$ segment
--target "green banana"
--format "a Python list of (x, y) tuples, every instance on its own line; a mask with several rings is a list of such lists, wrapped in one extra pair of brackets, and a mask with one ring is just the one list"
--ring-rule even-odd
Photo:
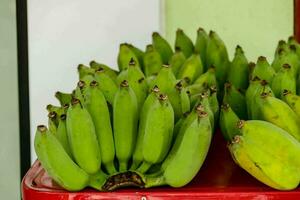
[(90, 67), (91, 68), (95, 70), (95, 74), (94, 72), (95, 75), (96, 71), (101, 71), (109, 76), (112, 80), (116, 80), (118, 72), (110, 67), (104, 64), (96, 62), (97, 61), (92, 61), (89, 63)]
[(224, 43), (220, 38), (214, 31), (210, 31), (209, 36), (209, 38), (206, 51), (206, 65), (209, 67), (214, 66), (216, 70), (216, 77), (219, 84), (219, 87), (223, 86), (224, 82), (225, 82), (229, 65), (230, 64), (226, 47)]
[(186, 60), (180, 69), (177, 75), (178, 80), (179, 79), (183, 79), (189, 83), (191, 84), (192, 83), (203, 73), (203, 66), (200, 58), (199, 55), (194, 53), (189, 57)]
[(114, 97), (118, 89), (118, 87), (115, 81), (107, 74), (105, 72), (102, 67), (95, 71), (95, 79), (99, 84), (98, 86), (102, 92), (105, 97), (105, 99), (110, 103), (108, 104), (113, 105)]
[(128, 44), (129, 48), (133, 51), (137, 58), (141, 67), (141, 69), (144, 69), (143, 60), (143, 58), (145, 54), (145, 52), (144, 52), (140, 49), (131, 44)]
[(176, 77), (180, 69), (186, 60), (186, 58), (183, 53), (178, 46), (176, 49), (175, 47), (175, 52), (171, 57), (168, 63), (170, 67), (171, 67), (173, 72)]
[(100, 149), (101, 161), (105, 168), (108, 173), (111, 174), (115, 173), (116, 171), (114, 164), (115, 150), (113, 136), (112, 128), (111, 126), (110, 115), (106, 100), (103, 94), (98, 86), (98, 82), (94, 81), (86, 88), (83, 95), (85, 100), (84, 103), (92, 118), (94, 124), (97, 137)]
[(143, 145), (143, 150), (142, 148), (143, 156), (143, 161), (141, 165), (137, 170), (141, 173), (145, 173), (149, 170), (152, 165), (162, 162), (167, 154), (169, 150), (171, 143), (173, 135), (174, 121), (174, 112), (172, 107), (166, 95), (161, 94), (151, 106), (148, 111), (146, 119), (144, 134)]
[(197, 84), (199, 84), (205, 88), (207, 89), (212, 86), (214, 85), (217, 86), (217, 82), (215, 73), (215, 69), (214, 67), (210, 67), (206, 72), (202, 74), (195, 80), (193, 84), (199, 85)]
[(134, 149), (136, 141), (137, 132), (138, 110), (137, 100), (136, 96), (134, 92), (129, 85), (128, 81), (124, 80), (120, 85), (119, 89), (116, 93), (114, 100), (113, 109), (113, 123), (114, 139), (116, 151), (116, 156), (118, 160), (119, 164), (119, 171), (126, 171), (128, 168), (128, 162), (132, 156)]
[(175, 44), (175, 48), (179, 47), (187, 59), (189, 57), (193, 54), (194, 50), (194, 46), (193, 43), (190, 38), (186, 35), (182, 29), (177, 29), (176, 34)]
[(48, 125), (49, 129), (52, 134), (56, 135), (57, 131), (58, 121), (57, 117), (58, 119), (57, 113), (54, 111), (52, 111), (48, 113)]
[(290, 45), (294, 45), (296, 48), (296, 52), (299, 58), (300, 58), (300, 45), (297, 41), (294, 36), (290, 36), (288, 39), (288, 44)]
[(290, 44), (286, 43), (287, 42), (283, 40), (279, 40), (279, 41), (276, 48), (274, 56), (275, 59), (278, 55), (279, 57), (280, 51), (284, 50), (285, 51), (289, 51), (289, 45)]
[(152, 42), (153, 46), (159, 53), (164, 64), (168, 64), (169, 61), (173, 53), (173, 51), (170, 45), (158, 32), (154, 32), (152, 35)]
[[(249, 86), (246, 91), (245, 95), (246, 101), (247, 110), (248, 118), (250, 119), (252, 115), (251, 108), (252, 102), (255, 96), (261, 85), (261, 80), (257, 77), (253, 78), (255, 79), (250, 80), (250, 82)], [(267, 84), (267, 82), (265, 81), (263, 82)]]
[(299, 172), (300, 162), (298, 156), (300, 152), (300, 144), (284, 130), (268, 122), (256, 120), (251, 120), (249, 121), (240, 121), (238, 125), (241, 135), (237, 135), (228, 147), (235, 162), (241, 167), (258, 180), (271, 187), (280, 190), (290, 190), (295, 188), (299, 185), (300, 176)]
[(132, 58), (136, 63), (138, 67), (139, 66), (140, 68), (140, 65), (137, 57), (133, 51), (127, 43), (121, 43), (119, 47), (119, 52), (117, 60), (118, 63), (118, 67), (120, 71), (124, 70), (124, 69), (128, 68), (129, 63)]
[(219, 123), (222, 134), (226, 141), (232, 141), (235, 135), (236, 135), (240, 134), (237, 125), (240, 119), (239, 118), (231, 108), (229, 104), (225, 103), (224, 102), (221, 106), (220, 117)]
[(89, 67), (82, 64), (79, 64), (77, 68), (78, 74), (79, 74), (79, 78), (80, 80), (86, 76), (88, 75), (92, 75), (93, 76), (95, 72), (95, 69)]
[(57, 91), (55, 94), (56, 99), (58, 99), (58, 100), (62, 107), (63, 106), (66, 104), (69, 104), (70, 103), (72, 98), (72, 94), (60, 92), (61, 91)]
[(258, 110), (258, 114), (253, 116), (253, 119), (258, 119), (267, 121), (274, 124), (279, 127), (285, 130), (286, 131), (299, 141), (300, 141), (300, 120), (293, 110), (284, 102), (283, 101), (272, 96), (268, 93), (264, 92), (257, 99), (257, 104), (256, 106)]
[(288, 64), (284, 64), (274, 77), (271, 86), (275, 96), (282, 99), (283, 97), (283, 91), (286, 90), (284, 89), (289, 90), (294, 94), (296, 93), (296, 80), (294, 75), (292, 71), (291, 70), (291, 66)]
[(217, 123), (217, 122), (219, 118), (219, 103), (217, 97), (217, 88), (216, 86), (212, 86), (208, 89), (210, 89), (209, 104), (210, 103), (211, 110), (213, 111), (214, 115), (215, 122)]
[[(253, 78), (252, 74), (254, 69), (256, 65), (254, 62), (249, 62), (248, 67), (249, 70), (249, 74), (248, 78), (249, 82), (253, 79), (252, 76)], [(249, 84), (248, 85), (249, 87)]]
[(78, 165), (89, 174), (94, 174), (99, 171), (101, 163), (101, 159), (100, 152), (96, 136), (95, 128), (91, 117), (88, 111), (82, 105), (83, 102), (77, 99), (72, 99), (72, 105), (68, 108), (67, 113), (67, 118), (66, 120), (68, 137), (73, 157)]
[(208, 36), (206, 32), (203, 28), (199, 27), (197, 31), (197, 35), (195, 44), (194, 48), (196, 53), (199, 54), (203, 65), (204, 71), (206, 71), (209, 66), (206, 65), (206, 51), (208, 40)]
[(73, 158), (72, 152), (71, 151), (69, 142), (68, 137), (66, 122), (66, 116), (67, 115), (63, 114), (59, 116), (57, 129), (56, 130), (56, 135), (55, 135), (59, 141), (62, 145), (68, 155), (72, 158)]
[(244, 91), (247, 89), (249, 83), (248, 78), (249, 80), (249, 66), (247, 58), (245, 56), (243, 49), (238, 45), (235, 50), (235, 54), (234, 58), (231, 63), (229, 69), (227, 80), (229, 82), (233, 85), (238, 89)]
[(247, 112), (246, 99), (244, 95), (237, 89), (236, 89), (234, 85), (230, 83), (225, 83), (224, 88), (225, 93), (224, 95), (223, 102), (228, 103), (232, 109), (237, 115), (239, 118), (243, 119), (247, 119)]
[(252, 72), (252, 75), (251, 79), (252, 79), (257, 76), (258, 78), (262, 80), (266, 80), (269, 83), (271, 83), (273, 78), (275, 74), (275, 72), (273, 68), (271, 67), (266, 58), (267, 57), (260, 56), (257, 61), (257, 63), (255, 67)]
[(154, 45), (147, 45), (146, 47), (146, 51), (143, 58), (144, 68), (144, 72), (147, 77), (154, 75), (155, 75), (159, 72), (162, 67), (163, 63), (162, 59), (159, 53), (153, 46)]
[(37, 156), (42, 165), (49, 175), (61, 186), (66, 189), (70, 191), (78, 191), (84, 189), (89, 183), (89, 175), (74, 162), (66, 152), (61, 144), (54, 135), (49, 132), (45, 126), (41, 125), (37, 127), (34, 141), (34, 145)]
[(133, 160), (131, 168), (133, 170), (135, 169), (140, 165), (143, 160), (143, 154), (142, 149), (143, 151), (143, 145), (145, 130), (146, 122), (148, 113), (158, 96), (158, 94), (160, 91), (158, 87), (156, 86), (153, 87), (155, 88), (152, 88), (151, 92), (146, 99), (142, 107), (140, 117), (138, 130), (138, 134), (135, 148), (133, 154), (132, 160)]
[(298, 116), (299, 118), (300, 116), (300, 97), (294, 93), (292, 93), (292, 92), (288, 90), (284, 90), (283, 94), (283, 98), (282, 100), (286, 102), (290, 107)]
[(209, 100), (210, 92), (208, 91), (206, 92), (204, 92), (200, 94), (200, 100), (198, 104), (198, 105), (202, 105), (203, 107), (203, 111), (204, 111), (208, 114), (210, 121), (212, 129), (213, 133), (214, 131), (216, 127), (215, 127), (216, 125), (214, 117), (214, 112), (212, 110), (211, 106), (211, 102)]

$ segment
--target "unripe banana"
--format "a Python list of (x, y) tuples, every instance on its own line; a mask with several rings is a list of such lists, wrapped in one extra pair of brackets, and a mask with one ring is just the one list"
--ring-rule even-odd
[(209, 101), (212, 112), (213, 110), (215, 122), (217, 123), (217, 122), (219, 118), (219, 103), (217, 97), (217, 87), (215, 86), (211, 86), (210, 88), (210, 92)]
[(81, 79), (88, 75), (92, 75), (93, 76), (95, 72), (95, 69), (89, 67), (82, 64), (79, 64), (77, 68), (78, 73), (79, 75), (79, 79)]
[(72, 99), (72, 105), (68, 108), (66, 121), (67, 125), (67, 130), (69, 142), (71, 148), (72, 154), (77, 164), (85, 171), (90, 174), (94, 174), (99, 171), (101, 163), (101, 159), (100, 152), (97, 140), (95, 129), (92, 118), (86, 109), (81, 105), (83, 103), (76, 99)]
[(190, 57), (194, 51), (194, 47), (193, 43), (189, 37), (184, 33), (182, 29), (177, 29), (176, 34), (175, 44), (175, 48), (179, 47), (184, 54), (186, 58)]
[(206, 72), (202, 74), (195, 80), (193, 84), (199, 84), (203, 86), (203, 87), (207, 89), (212, 86), (218, 86), (215, 73), (215, 69), (214, 67), (210, 67)]
[(116, 93), (118, 89), (118, 86), (117, 86), (115, 81), (109, 76), (105, 73), (105, 69), (104, 68), (100, 68), (96, 70), (95, 75), (95, 79), (99, 84), (98, 88), (99, 87), (105, 97), (105, 99), (111, 104), (109, 105), (113, 105), (114, 98)]
[(245, 96), (238, 90), (235, 87), (235, 86), (230, 83), (225, 83), (224, 87), (225, 87), (224, 91), (225, 91), (223, 102), (228, 103), (233, 110), (238, 116), (239, 118), (243, 119), (247, 119), (247, 109)]
[(135, 54), (132, 50), (127, 43), (122, 43), (121, 45), (120, 43), (118, 58), (117, 58), (119, 70), (121, 71), (127, 68), (130, 61), (132, 59), (138, 64), (136, 65), (140, 67), (140, 65), (137, 56)]
[(128, 44), (129, 48), (133, 51), (137, 58), (139, 62), (141, 69), (143, 69), (144, 71), (143, 58), (145, 54), (145, 52), (144, 52), (140, 49), (131, 44)]
[(148, 115), (149, 111), (156, 100), (158, 96), (159, 91), (160, 91), (158, 87), (157, 86), (153, 86), (155, 87), (151, 90), (151, 92), (146, 99), (141, 110), (140, 118), (139, 122), (138, 133), (137, 139), (133, 155), (133, 160), (132, 164), (131, 169), (135, 169), (140, 165), (143, 160), (143, 145), (145, 130), (146, 123), (147, 117), (147, 113)]
[(151, 106), (146, 117), (145, 130), (143, 142), (143, 162), (141, 166), (136, 170), (142, 173), (146, 173), (152, 165), (162, 162), (165, 157), (169, 151), (173, 135), (174, 121), (174, 112), (172, 107), (166, 95), (161, 94)]
[(170, 59), (173, 53), (173, 51), (169, 43), (162, 37), (161, 36), (158, 32), (154, 32), (152, 35), (152, 42), (153, 46), (159, 53), (164, 64), (168, 64), (168, 62)]
[(266, 80), (269, 83), (271, 83), (273, 78), (275, 74), (275, 72), (273, 68), (271, 67), (266, 58), (267, 57), (260, 56), (257, 61), (257, 63), (255, 67), (252, 72), (252, 76), (251, 79), (254, 79), (252, 78), (257, 77), (262, 80)]
[(120, 85), (120, 87), (117, 92), (115, 96), (113, 107), (113, 123), (114, 139), (116, 151), (116, 156), (119, 162), (119, 171), (126, 171), (128, 168), (128, 162), (132, 156), (132, 155), (136, 142), (137, 131), (138, 113), (137, 99), (134, 92), (129, 85), (128, 81), (124, 80)]
[(70, 103), (72, 98), (72, 94), (60, 92), (61, 91), (57, 91), (55, 94), (56, 100), (57, 98), (60, 103), (62, 107), (63, 106), (66, 104), (69, 104)]
[(286, 131), (299, 141), (300, 141), (300, 121), (298, 117), (293, 111), (286, 103), (281, 100), (274, 97), (273, 97), (268, 93), (263, 92), (257, 100), (257, 107), (258, 111), (257, 115), (253, 116), (253, 119), (259, 119), (267, 121), (272, 123), (285, 130)]
[(41, 125), (37, 127), (34, 141), (34, 145), (37, 156), (43, 167), (51, 177), (54, 180), (61, 186), (66, 189), (70, 191), (77, 191), (81, 190), (87, 186), (89, 182), (89, 176), (86, 172), (76, 165), (76, 164), (69, 156), (61, 144), (54, 135), (49, 132), (45, 126)]
[(58, 115), (55, 111), (52, 111), (48, 113), (48, 125), (50, 132), (56, 136), (57, 131), (58, 121), (59, 116)]
[(271, 86), (275, 96), (282, 99), (283, 97), (283, 92), (285, 89), (291, 91), (294, 95), (296, 92), (296, 80), (294, 75), (289, 64), (284, 64), (274, 77)]
[(286, 90), (284, 90), (283, 94), (283, 98), (282, 100), (286, 102), (291, 108), (298, 116), (299, 118), (300, 116), (300, 98), (299, 96), (295, 94), (290, 91)]
[(288, 39), (288, 44), (290, 45), (294, 45), (296, 48), (296, 52), (299, 58), (300, 58), (300, 45), (297, 41), (294, 36), (290, 36)]
[(241, 134), (239, 132), (239, 130), (237, 127), (237, 124), (240, 119), (239, 118), (231, 108), (229, 104), (225, 103), (224, 103), (221, 105), (220, 120), (219, 122), (222, 134), (226, 141), (232, 141), (235, 135)]
[(200, 99), (198, 105), (200, 104), (201, 105), (204, 107), (203, 111), (204, 111), (208, 114), (210, 121), (212, 129), (213, 133), (214, 131), (216, 127), (215, 127), (216, 125), (215, 120), (216, 120), (218, 119), (214, 119), (214, 112), (212, 110), (209, 99), (210, 93), (210, 92), (206, 91), (208, 92), (204, 92), (200, 94)]
[(65, 114), (61, 114), (63, 115), (59, 116), (57, 129), (56, 130), (56, 135), (55, 135), (59, 141), (62, 145), (68, 155), (72, 158), (73, 158), (72, 152), (71, 151), (69, 142), (68, 137), (67, 129), (66, 124), (66, 116)]
[(177, 81), (176, 78), (173, 73), (171, 68), (167, 65), (163, 65), (163, 66), (156, 77), (155, 78), (151, 83), (150, 87), (148, 88), (153, 88), (155, 85), (158, 86), (158, 87), (162, 93), (169, 94), (172, 90)]
[(256, 66), (257, 65), (253, 62), (249, 62), (248, 66), (249, 70), (249, 74), (248, 78), (249, 82), (249, 84), (251, 80), (255, 78), (256, 77), (252, 78), (253, 77), (252, 74), (254, 70), (254, 69)]
[[(77, 99), (81, 102), (84, 102), (84, 98), (82, 93), (86, 87), (86, 85), (87, 85), (85, 81), (80, 80), (77, 84), (77, 86), (73, 92), (72, 94), (72, 98), (76, 98)], [(84, 104), (81, 105), (84, 106)]]
[(186, 80), (187, 82), (191, 84), (192, 83), (203, 73), (203, 66), (200, 58), (199, 55), (194, 53), (186, 60), (180, 69), (177, 75), (177, 78)]
[(159, 72), (162, 67), (163, 63), (162, 59), (159, 53), (153, 46), (154, 45), (147, 45), (145, 54), (143, 58), (144, 68), (144, 72), (147, 77), (154, 75), (155, 75)]
[(238, 128), (240, 129), (241, 135), (235, 136), (233, 142), (229, 145), (229, 149), (235, 162), (239, 165), (254, 177), (260, 181), (273, 188), (280, 190), (290, 190), (295, 188), (299, 185), (300, 176), (299, 172), (300, 160), (298, 156), (300, 152), (300, 144), (284, 130), (268, 122), (255, 120), (251, 120), (249, 121), (239, 121)]
[(208, 67), (213, 66), (216, 68), (216, 77), (218, 81), (219, 85), (219, 87), (222, 87), (226, 79), (228, 69), (229, 65), (230, 64), (226, 47), (224, 43), (220, 38), (214, 31), (210, 31), (209, 36), (206, 53), (206, 64)]
[(176, 49), (175, 47), (175, 52), (171, 57), (168, 63), (170, 67), (171, 67), (173, 72), (176, 77), (180, 69), (184, 63), (186, 59), (186, 58), (183, 53), (178, 46)]
[(206, 71), (208, 67), (206, 64), (206, 51), (208, 40), (208, 36), (204, 29), (203, 28), (199, 28), (198, 27), (196, 40), (194, 48), (196, 53), (199, 54), (203, 65), (204, 71)]
[(280, 53), (282, 50), (287, 51), (289, 51), (289, 44), (285, 42), (287, 41), (281, 40), (280, 40), (277, 45), (274, 55), (274, 58), (278, 57)]
[(95, 72), (100, 70), (104, 73), (108, 75), (111, 79), (115, 81), (117, 77), (118, 72), (113, 69), (110, 67), (104, 64), (96, 62), (97, 61), (92, 61), (89, 63), (91, 68), (95, 70)]
[(235, 88), (245, 91), (247, 89), (249, 82), (248, 83), (249, 75), (249, 67), (247, 58), (245, 56), (243, 49), (238, 45), (235, 50), (235, 54), (234, 58), (231, 63), (230, 66), (228, 74), (227, 81), (231, 83), (231, 84), (235, 86)]
[(112, 128), (111, 126), (110, 115), (106, 100), (103, 94), (99, 88), (97, 82), (93, 81), (86, 89), (84, 92), (84, 97), (85, 101), (84, 103), (92, 118), (94, 124), (99, 146), (101, 158), (101, 161), (105, 168), (108, 173), (111, 174), (115, 173), (116, 171), (114, 164), (115, 150), (113, 136)]

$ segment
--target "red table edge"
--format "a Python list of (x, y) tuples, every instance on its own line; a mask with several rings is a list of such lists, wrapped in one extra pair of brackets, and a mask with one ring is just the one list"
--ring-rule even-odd
[(299, 43), (300, 41), (300, 0), (294, 0), (294, 34), (296, 38), (298, 41)]

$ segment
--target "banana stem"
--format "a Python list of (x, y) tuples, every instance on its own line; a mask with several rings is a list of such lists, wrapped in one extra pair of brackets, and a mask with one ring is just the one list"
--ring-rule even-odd
[(120, 172), (124, 172), (127, 171), (127, 162), (121, 162), (123, 161), (119, 162), (119, 170)]
[(161, 173), (160, 175), (155, 177), (151, 176), (146, 176), (145, 179), (145, 186), (143, 187), (147, 188), (160, 186), (165, 185), (166, 185), (165, 179), (163, 175)]
[(130, 170), (135, 170), (140, 166), (141, 162), (133, 162), (130, 168)]
[(144, 161), (137, 170), (138, 172), (142, 173), (146, 173), (152, 165), (151, 163)]

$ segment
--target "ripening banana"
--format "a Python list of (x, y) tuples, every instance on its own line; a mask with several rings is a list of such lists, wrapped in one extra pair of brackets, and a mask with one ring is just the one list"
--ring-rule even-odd
[(167, 95), (160, 94), (156, 99), (149, 109), (146, 118), (144, 134), (142, 153), (143, 153), (143, 161), (141, 165), (137, 170), (141, 173), (145, 173), (149, 170), (152, 165), (162, 162), (169, 151), (173, 135), (174, 123), (174, 112), (171, 104), (168, 99)]
[(146, 46), (146, 51), (143, 58), (144, 70), (145, 76), (148, 77), (153, 75), (157, 75), (162, 67), (163, 63), (162, 59), (158, 51), (157, 51), (151, 44)]
[(188, 83), (190, 84), (194, 82), (203, 72), (203, 66), (200, 58), (198, 54), (194, 53), (189, 57), (188, 57), (180, 69), (177, 74), (177, 78), (179, 79), (183, 79)]
[(243, 119), (247, 119), (247, 112), (246, 99), (244, 95), (237, 89), (236, 89), (234, 85), (230, 83), (225, 83), (224, 88), (225, 93), (224, 95), (223, 102), (228, 103), (232, 109), (238, 116), (239, 118)]
[(299, 118), (300, 116), (300, 97), (294, 93), (290, 92), (292, 91), (284, 90), (283, 94), (283, 98), (282, 100), (286, 102), (291, 108), (298, 116)]
[(95, 129), (92, 118), (87, 109), (82, 106), (82, 102), (77, 99), (72, 99), (72, 103), (67, 112), (67, 117), (66, 121), (67, 127), (68, 138), (72, 153), (75, 160), (78, 165), (89, 174), (94, 174), (99, 171), (101, 163), (101, 159), (99, 146), (97, 140)]
[(199, 54), (202, 62), (204, 71), (205, 71), (209, 68), (208, 67), (206, 64), (206, 51), (208, 40), (208, 36), (206, 32), (203, 28), (199, 27), (197, 31), (197, 35), (195, 44), (194, 48), (196, 53)]
[(300, 160), (298, 156), (300, 152), (300, 144), (284, 130), (268, 122), (256, 120), (250, 120), (248, 121), (240, 121), (238, 125), (241, 135), (235, 136), (232, 142), (228, 147), (235, 162), (241, 167), (258, 180), (271, 187), (280, 190), (291, 190), (297, 187), (299, 183), (300, 177), (299, 169), (300, 165)]
[(132, 59), (138, 64), (136, 65), (140, 67), (140, 65), (137, 57), (133, 51), (127, 43), (121, 43), (119, 47), (119, 51), (118, 58), (117, 58), (119, 70), (121, 71), (127, 68), (130, 61)]
[(137, 131), (138, 113), (138, 108), (136, 95), (132, 89), (129, 85), (128, 81), (124, 80), (120, 85), (119, 89), (116, 93), (114, 100), (113, 109), (113, 125), (114, 139), (116, 152), (116, 156), (118, 160), (119, 164), (119, 171), (126, 171), (128, 168), (128, 162), (131, 158), (133, 153), (136, 142)]
[(96, 62), (97, 61), (92, 61), (88, 64), (90, 64), (90, 68), (94, 69), (96, 73), (96, 71), (101, 71), (109, 76), (112, 80), (116, 80), (118, 72), (113, 69), (110, 67), (104, 64)]
[(179, 47), (184, 54), (186, 58), (190, 57), (193, 53), (194, 51), (194, 47), (193, 43), (190, 38), (186, 35), (182, 29), (177, 29), (176, 34), (175, 44), (175, 48)]
[(95, 75), (95, 79), (98, 83), (98, 86), (102, 92), (105, 97), (105, 99), (111, 104), (109, 105), (113, 105), (114, 97), (118, 89), (118, 87), (115, 81), (107, 74), (105, 72), (104, 68), (100, 68), (96, 70)]
[(247, 89), (249, 83), (248, 78), (249, 80), (249, 67), (247, 58), (245, 56), (243, 49), (238, 45), (235, 50), (235, 53), (234, 58), (231, 63), (229, 69), (227, 80), (229, 82), (233, 85), (238, 89), (244, 91)]
[(176, 49), (175, 47), (175, 52), (171, 57), (168, 63), (170, 67), (171, 67), (173, 72), (176, 77), (180, 69), (184, 63), (186, 59), (185, 55), (183, 53), (178, 46)]
[(277, 72), (273, 79), (271, 86), (272, 90), (277, 98), (283, 98), (283, 92), (284, 90), (288, 90), (292, 92), (294, 94), (296, 94), (296, 80), (294, 75), (289, 64), (284, 64), (281, 69)]
[(143, 160), (143, 151), (142, 153), (143, 147), (143, 142), (144, 138), (145, 130), (147, 115), (149, 112), (149, 111), (156, 100), (158, 96), (160, 91), (158, 87), (156, 86), (154, 86), (151, 91), (151, 92), (146, 99), (142, 107), (139, 121), (138, 134), (136, 143), (135, 148), (133, 154), (132, 161), (133, 159), (131, 169), (135, 169), (140, 165)]
[(229, 104), (225, 103), (224, 102), (221, 106), (220, 117), (219, 123), (222, 134), (226, 141), (232, 141), (234, 137), (234, 136), (239, 134), (239, 130), (237, 126), (238, 123), (240, 119), (239, 118), (231, 108)]
[(154, 32), (152, 35), (152, 44), (154, 48), (158, 51), (161, 57), (163, 64), (168, 64), (169, 61), (173, 54), (173, 51), (170, 45), (158, 32)]
[(229, 65), (230, 64), (226, 47), (224, 43), (221, 39), (214, 31), (210, 31), (209, 36), (208, 42), (206, 50), (206, 63), (207, 67), (209, 67), (214, 66), (216, 70), (216, 77), (218, 81), (219, 87), (222, 87), (226, 79), (228, 69)]
[(143, 58), (145, 54), (145, 52), (144, 52), (140, 49), (131, 44), (128, 44), (129, 48), (133, 51), (137, 58), (139, 62), (141, 69), (144, 69), (143, 62)]
[(260, 95), (256, 100), (256, 106), (258, 111), (257, 115), (253, 115), (253, 119), (258, 119), (267, 121), (274, 124), (279, 127), (285, 130), (286, 131), (299, 141), (300, 141), (300, 120), (293, 110), (283, 101), (272, 96), (268, 93), (264, 92), (260, 94)]
[(98, 82), (94, 81), (86, 88), (83, 94), (85, 99), (84, 103), (92, 118), (95, 128), (97, 139), (99, 146), (101, 158), (101, 162), (104, 166), (107, 172), (111, 174), (115, 173), (116, 171), (114, 164), (115, 151), (113, 135), (111, 123), (110, 119), (110, 115), (106, 100), (103, 94), (98, 86)]
[(89, 183), (89, 175), (82, 169), (72, 160), (56, 137), (47, 130), (46, 126), (41, 125), (37, 127), (34, 141), (34, 145), (37, 156), (43, 167), (52, 178), (61, 186), (66, 189), (70, 191), (78, 191), (84, 189)]
[(69, 104), (70, 103), (72, 98), (72, 94), (62, 92), (58, 91), (55, 93), (56, 100), (57, 98), (60, 103), (62, 107), (63, 106), (66, 104)]
[(262, 80), (266, 80), (269, 83), (271, 83), (273, 78), (275, 74), (275, 72), (273, 68), (271, 67), (266, 58), (267, 57), (260, 56), (257, 61), (257, 63), (254, 69), (253, 68), (251, 79), (254, 79), (252, 78), (257, 77)]
[(156, 176), (146, 176), (146, 183), (145, 187), (149, 187), (161, 185), (169, 185), (173, 187), (181, 187), (189, 183), (196, 175), (200, 169), (205, 159), (209, 149), (211, 141), (212, 135), (212, 131), (208, 114), (203, 111), (198, 113), (197, 117), (187, 126), (185, 130), (180, 132), (170, 152), (165, 160), (162, 165), (162, 171)]
[(143, 73), (133, 60), (129, 63), (129, 67), (125, 70), (121, 71), (117, 79), (117, 84), (120, 85), (122, 81), (127, 80), (130, 86), (134, 92), (136, 96), (138, 105), (138, 110), (140, 110), (147, 96), (148, 88), (145, 77)]

